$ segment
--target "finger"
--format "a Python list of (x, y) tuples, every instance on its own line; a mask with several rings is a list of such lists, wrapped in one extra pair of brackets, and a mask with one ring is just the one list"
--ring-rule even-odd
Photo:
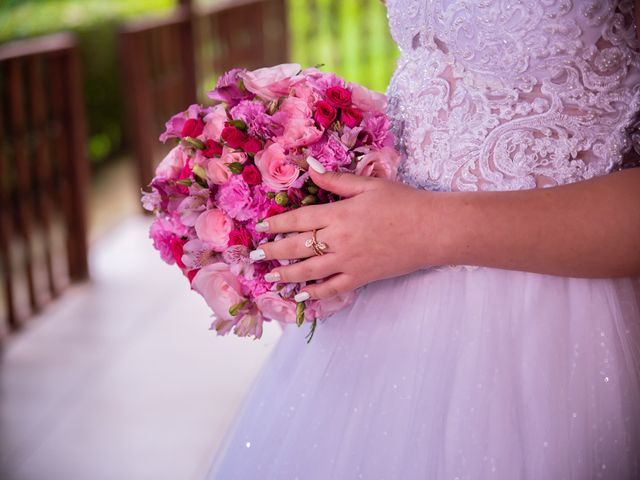
[[(312, 232), (305, 232), (300, 234), (290, 236), (274, 242), (264, 243), (257, 249), (250, 253), (251, 260), (298, 259), (308, 258), (317, 254), (312, 246), (306, 246), (312, 240)], [(320, 244), (324, 244), (327, 248), (322, 251), (327, 254), (331, 251), (328, 243), (322, 240), (326, 235), (324, 230), (316, 231), (316, 241)]]
[(309, 294), (311, 299), (325, 299), (354, 290), (354, 287), (349, 276), (343, 273), (338, 273), (324, 282), (312, 285), (308, 285), (302, 290)]
[(313, 205), (302, 207), (283, 213), (269, 217), (256, 225), (256, 230), (261, 232), (276, 233), (284, 233), (310, 231), (314, 229), (320, 229), (327, 226), (331, 204), (322, 204), (320, 205)]
[(267, 281), (293, 283), (322, 279), (338, 273), (338, 267), (335, 262), (333, 255), (330, 254), (325, 256), (314, 256), (303, 261), (286, 266), (276, 268), (264, 277)]
[(377, 179), (370, 177), (365, 177), (343, 172), (329, 172), (321, 173), (311, 167), (309, 170), (311, 178), (316, 185), (322, 189), (336, 194), (344, 198), (352, 197), (370, 189)]

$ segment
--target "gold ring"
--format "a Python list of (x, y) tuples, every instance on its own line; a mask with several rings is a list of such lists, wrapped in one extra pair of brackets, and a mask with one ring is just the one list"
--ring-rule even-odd
[(324, 242), (318, 242), (316, 236), (317, 229), (313, 229), (311, 238), (305, 241), (305, 246), (313, 249), (315, 255), (324, 255), (328, 249), (328, 245)]

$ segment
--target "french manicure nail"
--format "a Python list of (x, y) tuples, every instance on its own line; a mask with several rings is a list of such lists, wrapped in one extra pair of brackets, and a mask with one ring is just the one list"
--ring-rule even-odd
[(281, 280), (281, 276), (279, 272), (270, 272), (264, 275), (264, 279), (268, 282), (277, 282)]
[(255, 225), (255, 230), (258, 232), (267, 232), (269, 229), (269, 222), (265, 220), (265, 221), (260, 222)]
[(307, 162), (310, 168), (321, 174), (326, 172), (326, 170), (324, 166), (317, 160), (313, 157), (312, 156), (308, 156), (307, 158)]
[(252, 251), (251, 251), (249, 255), (250, 259), (254, 261), (257, 261), (265, 259), (266, 255), (263, 249), (257, 249)]
[(310, 298), (310, 294), (307, 292), (300, 292), (294, 296), (294, 300), (299, 303), (307, 300)]

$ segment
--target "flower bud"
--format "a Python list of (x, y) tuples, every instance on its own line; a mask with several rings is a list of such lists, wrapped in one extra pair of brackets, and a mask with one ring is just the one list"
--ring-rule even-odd
[(312, 195), (314, 195), (318, 193), (319, 189), (315, 184), (309, 184), (306, 188), (307, 192)]
[(286, 192), (280, 192), (275, 195), (275, 201), (278, 205), (282, 206), (286, 206), (289, 202), (289, 199)]
[(206, 180), (207, 176), (206, 172), (202, 166), (195, 164), (192, 170), (194, 175), (199, 178), (205, 180)]
[(311, 205), (316, 203), (317, 201), (317, 197), (314, 195), (307, 195), (301, 200), (302, 205)]
[(296, 323), (299, 328), (302, 324), (304, 320), (305, 303), (304, 302), (300, 302), (296, 304)]

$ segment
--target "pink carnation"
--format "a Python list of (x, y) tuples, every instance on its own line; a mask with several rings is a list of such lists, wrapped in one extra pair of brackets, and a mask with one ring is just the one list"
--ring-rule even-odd
[(246, 124), (250, 135), (260, 137), (264, 139), (269, 139), (275, 135), (281, 134), (283, 127), (275, 122), (271, 115), (267, 114), (264, 103), (256, 101), (250, 101), (246, 100), (241, 102), (230, 110), (232, 118), (236, 120), (241, 120)]
[(322, 163), (329, 171), (336, 171), (341, 167), (351, 163), (351, 159), (347, 147), (337, 138), (335, 134), (330, 134), (322, 139), (321, 141), (311, 146), (311, 152), (312, 156)]
[(388, 118), (385, 114), (380, 112), (381, 113), (374, 113), (368, 116), (363, 120), (361, 125), (365, 133), (369, 136), (371, 144), (377, 148), (381, 149), (386, 146), (393, 146), (394, 142), (393, 136), (390, 132), (390, 122)]
[(257, 213), (253, 204), (253, 197), (250, 188), (241, 175), (232, 175), (227, 182), (219, 187), (216, 197), (216, 204), (231, 217), (239, 221), (244, 221), (257, 218)]

